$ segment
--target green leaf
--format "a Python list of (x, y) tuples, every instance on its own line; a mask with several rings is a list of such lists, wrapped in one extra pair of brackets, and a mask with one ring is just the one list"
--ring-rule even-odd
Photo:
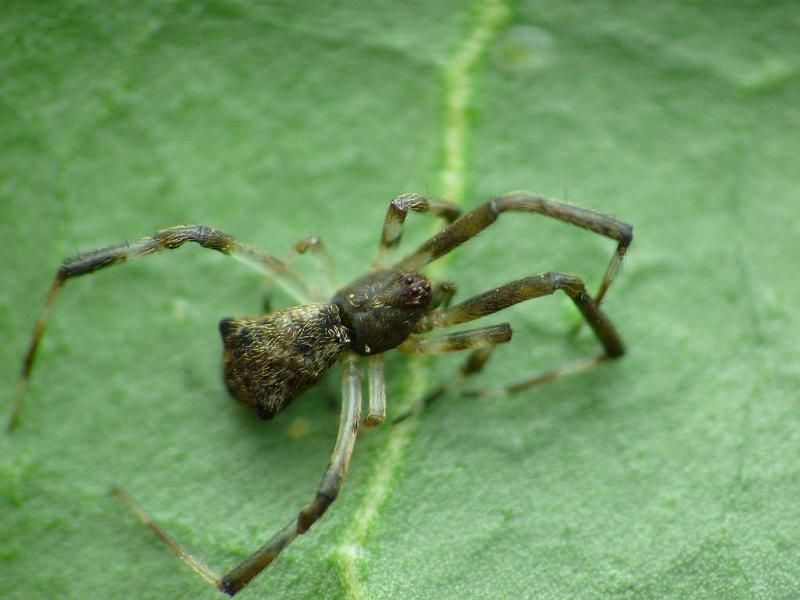
[[(126, 4), (5, 2), (0, 9), (0, 301), (2, 406), (9, 408), (29, 334), (61, 258), (180, 223), (208, 223), (277, 255), (311, 233), (323, 237), (345, 282), (368, 267), (389, 198), (406, 190), (451, 197), (468, 208), (498, 193), (524, 188), (608, 213), (634, 225), (636, 240), (604, 306), (630, 348), (623, 360), (516, 395), (483, 401), (450, 395), (411, 421), (361, 434), (343, 493), (322, 521), (292, 545), (241, 597), (345, 598), (790, 597), (800, 589), (799, 332), (800, 196), (796, 182), (800, 109), (799, 16), (794, 2), (702, 4), (520, 1), (340, 3), (251, 3), (220, 0)], [(336, 416), (321, 385), (271, 422), (260, 423), (227, 398), (218, 373), (220, 345), (215, 323), (224, 316), (258, 313), (262, 297), (259, 276), (233, 260), (192, 246), (68, 282), (47, 329), (18, 430), (0, 440), (0, 595), (4, 598), (218, 598), (215, 592), (174, 557), (108, 490), (116, 481), (203, 562), (222, 572), (251, 553), (310, 500), (336, 435)], [(589, 233), (529, 215), (510, 215), (432, 269), (459, 284), (459, 298), (541, 271), (571, 271), (597, 286), (614, 245)], [(575, 315), (563, 298), (548, 298), (515, 307), (486, 323), (509, 319), (515, 335), (470, 386), (496, 387), (598, 352), (588, 328), (570, 337)], [(388, 365), (390, 416), (456, 370), (460, 356), (420, 362), (392, 355)], [(412, 214), (403, 247), (410, 248), (435, 229), (431, 220)]]

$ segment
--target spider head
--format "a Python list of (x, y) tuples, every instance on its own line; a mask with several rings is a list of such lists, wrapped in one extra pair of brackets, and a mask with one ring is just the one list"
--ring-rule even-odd
[(351, 330), (352, 349), (357, 353), (367, 355), (386, 351), (397, 346), (405, 340), (421, 317), (427, 312), (431, 299), (431, 285), (426, 277), (416, 272), (403, 272), (387, 270), (380, 270), (368, 274), (341, 289), (331, 301), (339, 307), (343, 324)]

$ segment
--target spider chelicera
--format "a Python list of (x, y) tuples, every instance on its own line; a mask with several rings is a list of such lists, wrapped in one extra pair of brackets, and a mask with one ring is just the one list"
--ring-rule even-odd
[[(479, 395), (517, 392), (566, 374), (581, 371), (625, 353), (618, 333), (599, 306), (615, 277), (632, 238), (632, 227), (613, 218), (585, 209), (549, 200), (524, 192), (514, 192), (488, 201), (463, 216), (455, 205), (412, 194), (399, 196), (390, 202), (376, 258), (367, 274), (337, 290), (332, 264), (318, 237), (298, 241), (289, 258), (281, 260), (242, 243), (222, 231), (203, 226), (176, 226), (139, 241), (90, 251), (64, 261), (56, 275), (35, 327), (23, 364), (19, 393), (9, 420), (9, 428), (16, 422), (41, 337), (57, 297), (66, 280), (192, 242), (250, 263), (303, 304), (250, 318), (225, 318), (219, 324), (223, 342), (224, 381), (231, 395), (263, 419), (271, 418), (312, 385), (338, 361), (342, 366), (342, 399), (338, 434), (331, 458), (311, 503), (253, 554), (224, 575), (219, 575), (186, 551), (159, 526), (120, 488), (114, 488), (119, 497), (193, 570), (220, 591), (233, 596), (262, 571), (299, 535), (306, 533), (336, 499), (345, 477), (359, 427), (370, 428), (384, 422), (386, 409), (382, 354), (394, 348), (406, 353), (427, 354), (472, 350), (459, 372), (394, 421), (406, 418), (484, 367), (495, 345), (511, 341), (511, 328), (507, 323), (433, 336), (423, 334), (487, 316), (520, 302), (563, 291), (575, 304), (603, 347), (602, 354), (500, 389), (474, 392)], [(573, 275), (549, 272), (514, 281), (450, 306), (456, 286), (445, 281), (432, 284), (419, 270), (474, 237), (506, 211), (538, 213), (616, 240), (617, 246), (596, 296), (589, 295), (582, 280)], [(387, 267), (388, 251), (399, 244), (408, 210), (445, 218), (449, 225), (406, 257)], [(310, 251), (319, 257), (328, 275), (329, 293), (319, 299), (291, 266), (292, 258)], [(368, 414), (361, 420), (362, 386), (361, 357), (367, 357)]]

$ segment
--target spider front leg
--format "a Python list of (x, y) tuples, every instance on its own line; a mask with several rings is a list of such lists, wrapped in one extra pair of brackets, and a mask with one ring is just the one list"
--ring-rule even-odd
[(600, 304), (617, 275), (624, 256), (633, 238), (631, 226), (608, 216), (586, 209), (550, 200), (525, 192), (514, 192), (489, 201), (468, 213), (423, 244), (412, 254), (395, 264), (393, 268), (401, 271), (416, 270), (448, 253), (463, 243), (476, 236), (484, 229), (496, 221), (499, 215), (507, 211), (535, 213), (583, 228), (617, 241), (617, 247), (608, 266), (602, 283), (595, 297), (595, 303)]
[(512, 334), (509, 323), (484, 327), (471, 330), (461, 331), (434, 337), (412, 335), (397, 347), (401, 352), (423, 354), (437, 354), (489, 347), (510, 341)]
[[(384, 358), (382, 354), (368, 356), (369, 412), (362, 422), (363, 427), (370, 429), (379, 425), (385, 420), (386, 410), (386, 389), (384, 375)], [(493, 336), (483, 331), (478, 332), (461, 332), (433, 340), (424, 341), (409, 339), (398, 348), (402, 351), (422, 353), (443, 352), (456, 350), (459, 345), (466, 347), (482, 347), (487, 339)], [(452, 282), (443, 281), (436, 284), (432, 290), (430, 307), (448, 307), (457, 287)], [(510, 329), (507, 336), (510, 340)]]
[(210, 569), (178, 544), (156, 523), (122, 490), (115, 488), (117, 495), (126, 503), (142, 522), (155, 532), (158, 537), (180, 558), (205, 580), (220, 591), (232, 596), (244, 588), (276, 559), (281, 552), (298, 536), (307, 532), (337, 498), (348, 469), (359, 425), (362, 394), (362, 375), (358, 365), (358, 356), (348, 352), (342, 359), (342, 402), (338, 434), (330, 461), (318, 486), (314, 499), (293, 519), (252, 555), (223, 576)]
[(377, 267), (381, 266), (386, 253), (398, 245), (402, 236), (405, 220), (409, 210), (416, 212), (427, 213), (446, 219), (448, 223), (452, 223), (460, 214), (460, 207), (448, 202), (428, 199), (417, 194), (403, 194), (393, 199), (390, 203), (385, 220), (379, 245), (378, 252), (373, 264)]
[(23, 361), (16, 398), (7, 422), (9, 431), (16, 424), (39, 345), (56, 300), (66, 282), (70, 279), (95, 272), (101, 269), (161, 252), (178, 248), (187, 242), (193, 242), (205, 248), (217, 251), (237, 258), (276, 280), (291, 295), (301, 302), (308, 301), (309, 291), (304, 281), (283, 262), (253, 247), (243, 244), (227, 233), (205, 226), (184, 225), (161, 230), (151, 237), (137, 241), (90, 251), (64, 261), (57, 272), (50, 289), (44, 306), (38, 317)]

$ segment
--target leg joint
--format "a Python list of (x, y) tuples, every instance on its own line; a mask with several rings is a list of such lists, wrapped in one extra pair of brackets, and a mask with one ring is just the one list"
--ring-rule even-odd
[(630, 224), (619, 222), (619, 228), (620, 246), (625, 249), (632, 243), (633, 239), (633, 228)]
[(586, 293), (585, 283), (575, 275), (552, 272), (547, 272), (542, 276), (552, 287), (553, 291), (560, 289), (573, 299), (581, 299)]
[(424, 198), (414, 193), (409, 193), (407, 194), (402, 194), (392, 199), (391, 204), (395, 209), (405, 214), (410, 210), (421, 212), (427, 211), (429, 207), (428, 201)]
[(228, 253), (234, 246), (234, 241), (232, 237), (221, 231), (205, 226), (179, 226), (157, 232), (152, 239), (161, 246), (168, 249), (176, 249), (188, 241), (194, 242), (203, 247), (215, 250), (224, 253)]
[(336, 500), (336, 495), (332, 495), (321, 491), (317, 491), (314, 501), (300, 512), (298, 516), (297, 527), (298, 534), (305, 534), (315, 522), (321, 518), (328, 508)]

